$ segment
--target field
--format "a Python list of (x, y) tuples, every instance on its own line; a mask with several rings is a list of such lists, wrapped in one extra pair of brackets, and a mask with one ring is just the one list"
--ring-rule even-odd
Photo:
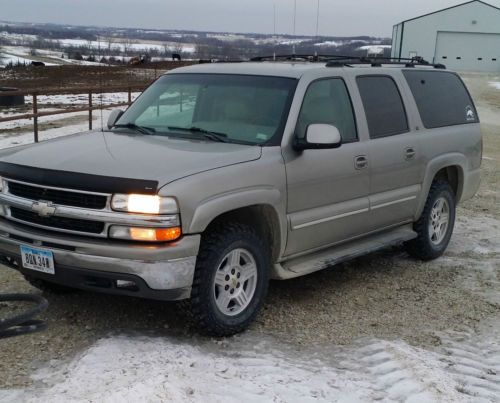
[[(156, 400), (204, 402), (275, 401), (319, 402), (346, 401), (412, 401), (416, 402), (497, 401), (500, 394), (500, 95), (499, 76), (469, 73), (462, 75), (476, 100), (484, 136), (483, 179), (478, 196), (459, 207), (455, 234), (445, 256), (433, 262), (424, 263), (410, 259), (401, 247), (376, 253), (304, 278), (283, 282), (273, 282), (262, 314), (247, 333), (227, 340), (205, 339), (195, 335), (175, 304), (82, 293), (61, 296), (49, 295), (50, 308), (43, 316), (49, 326), (46, 332), (0, 342), (0, 401), (13, 402), (23, 400), (62, 401), (152, 401)], [(37, 292), (16, 272), (0, 266), (0, 292)], [(59, 135), (77, 126), (61, 125)], [(9, 310), (8, 305), (0, 305), (0, 318)]]

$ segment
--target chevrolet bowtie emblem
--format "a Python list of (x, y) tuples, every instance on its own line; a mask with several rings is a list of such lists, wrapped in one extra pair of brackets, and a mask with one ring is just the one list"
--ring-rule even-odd
[(52, 216), (54, 215), (56, 211), (56, 207), (53, 206), (51, 202), (45, 202), (41, 201), (39, 202), (34, 202), (31, 207), (32, 211), (36, 212), (39, 216), (43, 217), (47, 217)]

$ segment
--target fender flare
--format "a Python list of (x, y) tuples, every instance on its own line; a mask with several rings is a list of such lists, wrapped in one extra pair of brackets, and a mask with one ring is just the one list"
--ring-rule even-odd
[(427, 165), (422, 186), (422, 190), (416, 213), (415, 220), (419, 218), (422, 213), (433, 181), (438, 172), (447, 167), (458, 167), (458, 173), (457, 202), (461, 200), (464, 184), (464, 175), (466, 171), (467, 163), (467, 159), (463, 154), (457, 153), (448, 153), (437, 157), (430, 161)]
[(286, 209), (284, 202), (284, 197), (278, 189), (271, 187), (256, 187), (252, 188), (242, 189), (217, 195), (203, 201), (198, 205), (189, 224), (189, 233), (203, 233), (213, 220), (226, 213), (246, 207), (263, 206), (267, 206), (272, 208), (279, 222), (279, 233), (280, 247), (279, 256), (282, 256), (286, 243), (287, 230)]

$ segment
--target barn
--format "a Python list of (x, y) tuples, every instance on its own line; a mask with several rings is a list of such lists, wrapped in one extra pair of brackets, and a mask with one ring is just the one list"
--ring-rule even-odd
[(410, 58), (418, 56), (435, 63), (441, 63), (453, 70), (495, 72), (500, 72), (500, 8), (479, 0), (474, 0), (428, 14), (404, 21), (394, 26), (392, 42), (392, 57), (399, 58)]

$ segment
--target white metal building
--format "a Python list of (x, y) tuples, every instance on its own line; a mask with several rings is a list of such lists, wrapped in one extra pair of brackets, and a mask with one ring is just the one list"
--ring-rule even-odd
[(408, 20), (394, 26), (392, 44), (392, 57), (410, 58), (419, 56), (430, 62), (445, 64), (448, 68), (456, 70), (483, 71), (500, 71), (500, 8), (479, 0), (475, 0)]

